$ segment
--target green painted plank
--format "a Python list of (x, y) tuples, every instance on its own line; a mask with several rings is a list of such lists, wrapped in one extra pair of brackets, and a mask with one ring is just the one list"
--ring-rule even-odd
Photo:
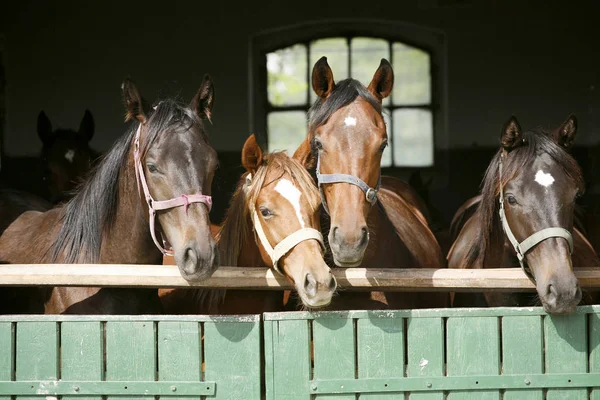
[[(498, 375), (500, 368), (500, 351), (499, 322), (497, 317), (488, 317), (468, 318), (459, 317), (447, 319), (447, 376)], [(448, 400), (457, 400), (461, 399), (470, 400), (474, 398), (481, 400), (500, 400), (500, 393), (496, 389), (487, 391), (456, 391), (448, 394)]]
[[(545, 359), (546, 363), (545, 368), (545, 373), (561, 373), (576, 372), (583, 373), (587, 372), (587, 345), (586, 316), (583, 314), (574, 314), (570, 315), (564, 315), (548, 316), (544, 317), (545, 351)], [(587, 389), (563, 389), (565, 390), (552, 389), (547, 392), (547, 400), (588, 400)]]
[[(383, 378), (387, 377), (400, 378), (404, 377), (404, 327), (403, 318), (386, 318), (360, 319), (356, 320), (357, 328), (358, 372), (358, 378)], [(397, 392), (393, 394), (367, 394), (361, 395), (361, 399), (397, 399), (402, 392)]]
[[(589, 373), (600, 373), (600, 313), (591, 313), (588, 315), (589, 347)], [(590, 396), (590, 400), (600, 400), (600, 388), (592, 388)]]
[[(355, 358), (354, 320), (350, 318), (344, 319), (338, 318), (334, 319), (326, 318), (313, 320), (314, 369), (314, 379), (351, 378), (355, 378), (356, 371)], [(326, 399), (347, 400), (355, 400), (355, 394), (349, 395), (317, 395), (316, 399), (322, 400)]]
[[(16, 380), (53, 380), (58, 378), (58, 327), (56, 322), (21, 322), (16, 325), (16, 358), (15, 362), (16, 366), (15, 376)], [(39, 397), (17, 396), (16, 400), (39, 400)]]
[[(0, 322), (0, 381), (11, 381), (12, 379), (14, 364), (13, 356), (14, 350), (13, 343), (12, 322)], [(11, 400), (11, 396), (0, 396), (0, 400)]]
[(266, 396), (267, 400), (310, 400), (309, 384), (311, 369), (311, 346), (309, 334), (309, 320), (288, 320), (286, 321), (265, 321), (264, 325), (265, 345), (265, 376)]
[[(186, 381), (197, 382), (202, 380), (201, 361), (201, 350), (200, 346), (201, 338), (201, 331), (199, 322), (158, 322), (158, 373), (159, 381)], [(161, 397), (162, 399), (183, 400), (187, 399), (192, 400), (199, 400), (201, 397), (170, 397)]]
[[(103, 380), (103, 331), (101, 322), (74, 322), (61, 322), (61, 379), (68, 380), (100, 381)], [(92, 400), (101, 400), (100, 396), (93, 397), (69, 396), (64, 396), (63, 399)]]
[[(543, 373), (543, 338), (542, 317), (536, 315), (532, 316), (510, 316), (502, 318), (502, 341), (503, 363), (503, 374), (539, 374)], [(504, 395), (504, 400), (543, 400), (544, 395), (542, 390), (507, 390)]]
[(205, 381), (215, 381), (217, 386), (215, 399), (261, 399), (261, 371), (263, 367), (261, 353), (261, 326), (259, 322), (244, 322), (241, 318), (239, 322), (204, 323), (204, 343)]
[[(106, 344), (106, 381), (154, 381), (156, 377), (156, 358), (155, 327), (153, 322), (149, 321), (115, 321), (107, 322), (105, 326)], [(116, 397), (108, 396), (107, 400), (136, 400), (142, 399), (154, 400), (153, 396), (139, 397)]]
[[(445, 350), (444, 335), (444, 322), (442, 318), (409, 318), (407, 325), (407, 346), (408, 350), (407, 359), (407, 377), (439, 377), (444, 375), (444, 354)], [(410, 393), (410, 400), (443, 400), (445, 395), (441, 392), (419, 393)]]

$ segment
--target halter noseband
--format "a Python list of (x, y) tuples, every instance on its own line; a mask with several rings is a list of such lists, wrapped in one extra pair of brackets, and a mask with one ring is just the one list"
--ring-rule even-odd
[(316, 177), (317, 177), (318, 186), (323, 206), (328, 215), (329, 211), (324, 194), (322, 186), (324, 184), (339, 183), (348, 183), (359, 187), (365, 194), (366, 200), (373, 206), (377, 200), (377, 195), (381, 185), (381, 173), (379, 176), (377, 186), (373, 189), (361, 179), (355, 176), (347, 174), (320, 174), (320, 152), (318, 152), (317, 157)]
[(159, 242), (156, 237), (155, 226), (155, 219), (157, 211), (183, 206), (187, 215), (188, 206), (192, 203), (202, 203), (206, 204), (210, 212), (212, 205), (212, 200), (211, 196), (201, 194), (183, 195), (167, 200), (161, 201), (157, 201), (153, 199), (149, 191), (141, 162), (139, 143), (142, 124), (140, 124), (135, 135), (134, 144), (134, 162), (136, 173), (136, 177), (139, 189), (140, 181), (148, 207), (149, 213), (149, 223), (151, 235), (154, 242), (157, 247), (163, 254), (172, 256), (173, 252), (164, 248)]
[(528, 251), (543, 241), (549, 238), (559, 237), (567, 240), (571, 254), (573, 253), (574, 247), (572, 235), (568, 230), (560, 227), (556, 227), (546, 228), (534, 233), (519, 243), (509, 226), (505, 213), (504, 202), (504, 197), (502, 181), (503, 163), (504, 154), (502, 152), (499, 163), (500, 209), (499, 213), (503, 229), (514, 249), (521, 267), (525, 274), (535, 283), (535, 278), (526, 263), (525, 256)]
[[(249, 206), (256, 235), (261, 244), (271, 259), (273, 268), (277, 271), (281, 273), (278, 266), (279, 260), (300, 243), (307, 240), (316, 240), (320, 245), (323, 251), (326, 250), (321, 232), (313, 228), (302, 228), (294, 232), (286, 237), (273, 247), (271, 245), (262, 227), (262, 225), (255, 208), (255, 204), (250, 203)], [(248, 174), (246, 178), (246, 185), (252, 185), (252, 175)]]

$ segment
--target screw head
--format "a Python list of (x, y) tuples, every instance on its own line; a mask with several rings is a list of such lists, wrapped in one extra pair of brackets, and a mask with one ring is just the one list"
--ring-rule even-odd
[(313, 391), (317, 390), (317, 385), (316, 384), (312, 384), (311, 387), (311, 388)]
[(172, 392), (176, 392), (177, 389), (176, 386), (171, 386), (170, 388)]
[(529, 379), (525, 379), (525, 383), (526, 385), (530, 385), (530, 383), (531, 383)]
[(432, 383), (428, 383), (426, 384), (427, 388), (431, 388), (432, 387)]
[(75, 392), (79, 392), (80, 391), (80, 387), (78, 386), (74, 386), (73, 389)]

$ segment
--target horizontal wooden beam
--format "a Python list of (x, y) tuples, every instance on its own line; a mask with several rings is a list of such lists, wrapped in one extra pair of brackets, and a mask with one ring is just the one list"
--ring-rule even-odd
[[(57, 264), (40, 264), (28, 265), (6, 264), (0, 266), (0, 286), (81, 286), (170, 288), (193, 287), (232, 289), (248, 289), (277, 290), (290, 289), (294, 286), (288, 279), (266, 268), (220, 267), (210, 279), (197, 283), (191, 283), (182, 278), (177, 267), (158, 265), (127, 265), (104, 264), (99, 265)], [(466, 270), (460, 269), (390, 269), (340, 268), (332, 270), (340, 287), (346, 290), (364, 291), (369, 290), (404, 291), (532, 291), (536, 288), (519, 268)], [(576, 274), (582, 288), (600, 288), (600, 268), (578, 269)]]

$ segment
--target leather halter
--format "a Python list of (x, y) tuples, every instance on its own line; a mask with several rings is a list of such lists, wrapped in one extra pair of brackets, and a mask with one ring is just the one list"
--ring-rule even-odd
[(574, 246), (571, 232), (561, 227), (556, 227), (546, 228), (534, 233), (521, 242), (518, 241), (510, 228), (505, 214), (504, 199), (504, 195), (502, 183), (502, 177), (504, 153), (502, 153), (499, 161), (500, 203), (500, 209), (499, 213), (503, 229), (514, 249), (521, 267), (525, 274), (535, 283), (535, 278), (526, 263), (525, 256), (527, 252), (540, 243), (549, 238), (564, 238), (568, 243), (571, 255), (573, 252)]
[[(323, 251), (326, 250), (321, 232), (313, 228), (302, 228), (292, 233), (276, 244), (274, 248), (271, 245), (264, 231), (256, 210), (254, 203), (250, 203), (249, 206), (256, 236), (258, 237), (258, 240), (271, 259), (273, 268), (278, 272), (280, 272), (278, 265), (279, 260), (300, 243), (307, 240), (316, 240), (320, 245)], [(249, 173), (246, 178), (246, 185), (249, 186), (252, 184), (252, 175)]]
[(151, 235), (154, 242), (157, 247), (163, 254), (172, 256), (173, 252), (164, 248), (159, 242), (156, 237), (155, 226), (156, 211), (171, 209), (176, 207), (183, 206), (187, 215), (188, 206), (192, 203), (203, 203), (207, 205), (209, 212), (212, 206), (212, 197), (203, 194), (183, 195), (168, 200), (160, 201), (154, 200), (149, 191), (146, 180), (141, 160), (139, 144), (142, 124), (140, 124), (136, 132), (134, 140), (134, 163), (136, 172), (136, 176), (139, 191), (140, 181), (148, 207), (149, 213), (149, 223)]
[(377, 195), (381, 185), (381, 173), (379, 176), (377, 186), (373, 189), (361, 179), (355, 176), (347, 174), (320, 174), (320, 152), (318, 152), (317, 157), (316, 177), (317, 177), (318, 186), (323, 206), (329, 216), (329, 211), (324, 194), (322, 186), (324, 184), (339, 183), (348, 183), (359, 187), (365, 194), (366, 200), (373, 206), (377, 200)]

